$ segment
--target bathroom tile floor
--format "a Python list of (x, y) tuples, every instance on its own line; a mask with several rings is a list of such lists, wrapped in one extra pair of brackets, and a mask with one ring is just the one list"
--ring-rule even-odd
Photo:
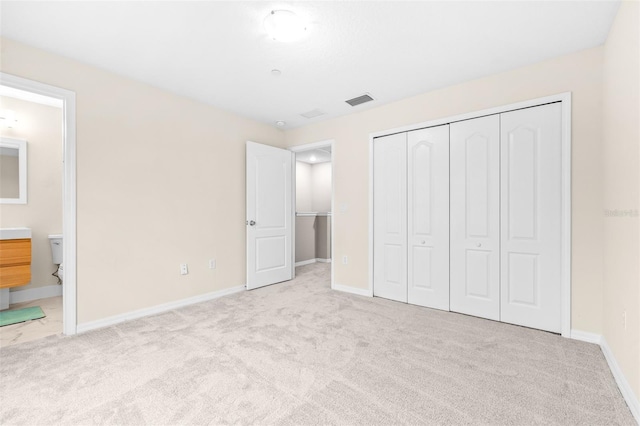
[(17, 344), (42, 338), (48, 336), (62, 333), (63, 323), (62, 296), (36, 300), (28, 302), (18, 303), (10, 305), (10, 309), (17, 309), (34, 306), (40, 306), (45, 314), (44, 318), (11, 325), (0, 328), (0, 347), (4, 347)]

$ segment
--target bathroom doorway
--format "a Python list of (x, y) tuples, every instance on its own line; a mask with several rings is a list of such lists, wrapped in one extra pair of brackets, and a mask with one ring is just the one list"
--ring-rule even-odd
[[(3, 119), (0, 123), (3, 141), (21, 143), (26, 146), (25, 181), (25, 197), (15, 202), (9, 201), (0, 205), (3, 215), (1, 226), (3, 239), (18, 239), (29, 243), (28, 284), (22, 283), (12, 287), (6, 292), (10, 310), (40, 306), (46, 317), (3, 327), (1, 331), (3, 345), (7, 344), (13, 328), (20, 327), (20, 336), (14, 343), (60, 333), (68, 335), (76, 334), (76, 212), (75, 93), (63, 89), (0, 72), (0, 96)], [(18, 235), (14, 232), (27, 233)]]
[(333, 215), (334, 195), (333, 172), (334, 142), (331, 140), (298, 146), (291, 148), (295, 155), (295, 229), (294, 234), (295, 268), (317, 263), (330, 264), (326, 269), (331, 271), (331, 280), (333, 284)]

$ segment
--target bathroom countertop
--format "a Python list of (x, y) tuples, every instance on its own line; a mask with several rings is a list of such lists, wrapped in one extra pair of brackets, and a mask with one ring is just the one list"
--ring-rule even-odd
[(4, 240), (21, 239), (31, 238), (32, 234), (30, 228), (22, 227), (17, 228), (0, 228), (0, 240)]

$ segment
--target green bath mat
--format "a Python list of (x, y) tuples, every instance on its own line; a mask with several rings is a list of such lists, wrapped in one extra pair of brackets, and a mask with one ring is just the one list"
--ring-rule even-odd
[(0, 311), (0, 327), (14, 324), (18, 323), (42, 318), (46, 316), (42, 310), (38, 305), (34, 307), (29, 307), (21, 309)]

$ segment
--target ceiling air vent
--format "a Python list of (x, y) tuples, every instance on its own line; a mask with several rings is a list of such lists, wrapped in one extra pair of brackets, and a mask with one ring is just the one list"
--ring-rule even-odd
[(365, 94), (348, 100), (345, 102), (349, 104), (352, 106), (356, 106), (374, 100), (369, 94)]
[(308, 119), (314, 118), (325, 114), (324, 112), (318, 109), (316, 109), (300, 114), (300, 115)]

